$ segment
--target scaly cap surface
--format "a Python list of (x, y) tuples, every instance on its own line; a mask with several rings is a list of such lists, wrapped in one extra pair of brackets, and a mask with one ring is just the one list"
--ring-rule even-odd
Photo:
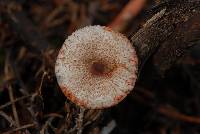
[(112, 106), (119, 103), (120, 101), (124, 99), (127, 95), (134, 87), (137, 76), (137, 65), (138, 61), (135, 50), (130, 42), (126, 37), (119, 33), (115, 32), (110, 29), (106, 27), (100, 26), (88, 26), (74, 32), (73, 34), (66, 39), (58, 55), (55, 68), (55, 71), (58, 83), (62, 91), (68, 99), (80, 106), (91, 109), (100, 109)]

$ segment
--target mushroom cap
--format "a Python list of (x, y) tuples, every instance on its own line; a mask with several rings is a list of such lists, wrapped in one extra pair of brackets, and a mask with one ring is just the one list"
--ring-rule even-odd
[(138, 59), (136, 55), (136, 52), (129, 40), (126, 37), (119, 33), (115, 32), (108, 28), (103, 26), (88, 26), (83, 28), (76, 31), (66, 39), (58, 55), (56, 62), (55, 68), (55, 72), (57, 79), (59, 85), (62, 91), (67, 98), (76, 104), (83, 107), (91, 109), (100, 109), (112, 106), (119, 103), (120, 101), (124, 99), (127, 95), (134, 87), (137, 76), (137, 69)]

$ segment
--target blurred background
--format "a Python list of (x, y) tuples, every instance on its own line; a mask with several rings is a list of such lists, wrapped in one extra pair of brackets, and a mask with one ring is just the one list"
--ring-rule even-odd
[(0, 3), (0, 133), (34, 134), (39, 133), (43, 134), (64, 133), (115, 134), (200, 134), (200, 50), (199, 39), (196, 46), (190, 48), (189, 52), (180, 59), (161, 76), (158, 72), (153, 63), (153, 59), (149, 59), (142, 70), (138, 81), (135, 88), (131, 94), (118, 105), (104, 110), (85, 110), (83, 118), (80, 118), (81, 110), (78, 106), (67, 100), (58, 87), (54, 73), (54, 63), (59, 50), (67, 36), (77, 29), (81, 28), (88, 25), (101, 25), (108, 26), (117, 31), (119, 31), (129, 38), (141, 28), (147, 20), (151, 18), (159, 6), (167, 2), (167, 0), (15, 0), (1, 0)]

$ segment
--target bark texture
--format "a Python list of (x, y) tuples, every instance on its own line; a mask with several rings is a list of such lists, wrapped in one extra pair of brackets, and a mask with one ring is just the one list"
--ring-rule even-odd
[(173, 0), (162, 4), (155, 10), (159, 11), (150, 19), (146, 23), (131, 39), (133, 45), (136, 49), (139, 60), (139, 69), (141, 70), (144, 64), (149, 57), (153, 55), (153, 61), (156, 66), (161, 74), (164, 74), (165, 70), (166, 70), (177, 61), (177, 59), (183, 55), (190, 47), (198, 43), (200, 38), (200, 0), (179, 0), (173, 1)]

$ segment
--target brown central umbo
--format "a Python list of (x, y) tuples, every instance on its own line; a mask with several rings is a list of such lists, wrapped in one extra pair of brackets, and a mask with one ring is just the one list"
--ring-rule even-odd
[(91, 62), (90, 71), (92, 75), (101, 76), (111, 77), (115, 69), (117, 69), (117, 64), (116, 66), (115, 62), (111, 61), (100, 60), (96, 60)]
[(92, 74), (99, 75), (104, 75), (102, 74), (106, 73), (106, 71), (107, 65), (105, 63), (99, 62), (94, 62), (92, 65), (91, 70)]

